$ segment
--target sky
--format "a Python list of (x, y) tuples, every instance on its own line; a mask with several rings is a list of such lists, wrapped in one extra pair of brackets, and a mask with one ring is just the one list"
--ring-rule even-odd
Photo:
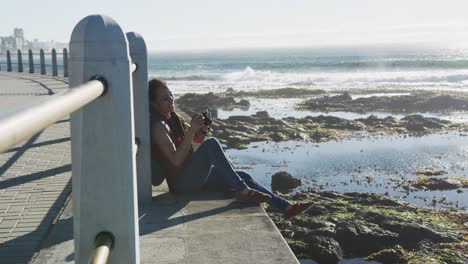
[(1, 11), (0, 36), (11, 35), (14, 27), (23, 28), (27, 39), (52, 40), (68, 42), (74, 26), (83, 18), (91, 14), (104, 14), (116, 20), (125, 31), (134, 31), (140, 33), (144, 38), (150, 51), (167, 50), (196, 50), (277, 47), (386, 44), (434, 44), (444, 46), (468, 47), (468, 17), (466, 13), (468, 6), (468, 0), (282, 0), (235, 0), (231, 1), (217, 0), (135, 0), (129, 1), (107, 0), (81, 0), (77, 1), (49, 0), (36, 1), (28, 0), (19, 4), (15, 1), (7, 1), (0, 6)]

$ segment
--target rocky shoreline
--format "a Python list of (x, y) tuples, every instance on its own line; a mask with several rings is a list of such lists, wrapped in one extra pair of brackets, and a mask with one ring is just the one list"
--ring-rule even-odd
[(310, 211), (289, 221), (283, 221), (281, 213), (267, 206), (266, 211), (279, 229), (298, 258), (305, 259), (312, 259), (320, 263), (336, 263), (342, 258), (360, 257), (384, 263), (468, 263), (468, 214), (462, 214), (447, 210), (437, 210), (418, 207), (380, 195), (363, 193), (340, 193), (329, 191), (319, 192), (311, 189), (307, 191), (283, 195), (287, 199), (293, 202), (312, 202), (313, 206)]
[[(224, 120), (215, 120), (213, 127), (213, 135), (229, 148), (243, 149), (251, 142), (265, 141), (312, 140), (316, 142), (322, 142), (347, 138), (367, 136), (371, 133), (380, 132), (388, 134), (419, 136), (431, 133), (437, 133), (451, 131), (468, 131), (468, 125), (431, 117), (426, 117), (418, 114), (408, 115), (400, 119), (390, 116), (383, 118), (371, 115), (366, 118), (351, 120), (333, 116), (307, 116), (303, 118), (288, 117), (281, 119), (272, 118), (265, 110), (249, 116), (232, 116)], [(191, 115), (203, 111), (207, 108), (211, 109), (216, 117), (216, 109), (249, 108), (251, 103), (244, 99), (237, 101), (231, 96), (226, 96), (210, 93), (205, 95), (195, 94), (187, 94), (178, 99), (178, 103), (183, 111)], [(315, 100), (335, 100), (336, 97), (321, 97), (321, 99), (312, 99)], [(440, 97), (433, 95), (430, 99), (424, 94), (425, 101)], [(358, 132), (369, 132), (366, 136)], [(349, 96), (341, 95), (340, 98)]]
[(364, 97), (353, 99), (349, 93), (345, 92), (344, 94), (333, 96), (326, 96), (317, 98), (313, 98), (300, 103), (299, 108), (301, 109), (325, 111), (337, 111), (358, 112), (363, 113), (371, 111), (376, 111), (398, 113), (433, 112), (460, 110), (468, 111), (468, 100), (466, 96), (458, 95), (450, 95), (431, 92), (413, 92), (409, 95), (389, 96), (376, 96)]
[[(340, 259), (358, 257), (385, 263), (468, 263), (468, 214), (449, 210), (439, 210), (416, 206), (378, 194), (370, 193), (339, 193), (331, 191), (319, 191), (320, 185), (317, 188), (290, 194), (279, 194), (292, 202), (312, 202), (313, 206), (310, 211), (289, 221), (284, 221), (281, 213), (268, 206), (264, 207), (299, 259), (312, 259), (320, 263), (337, 263)], [(250, 108), (250, 103), (245, 97), (279, 98), (309, 96), (307, 100), (299, 104), (299, 109), (318, 111), (340, 111), (364, 113), (370, 111), (379, 111), (404, 114), (403, 118), (370, 116), (353, 120), (332, 116), (307, 116), (303, 118), (288, 117), (281, 119), (275, 119), (266, 112), (261, 111), (249, 116), (232, 116), (224, 120), (215, 119), (212, 134), (229, 148), (243, 149), (252, 142), (263, 141), (273, 141), (304, 140), (317, 142), (383, 135), (419, 136), (435, 133), (458, 131), (462, 137), (468, 130), (468, 123), (456, 123), (442, 119), (424, 116), (421, 112), (435, 112), (439, 113), (468, 110), (468, 101), (466, 95), (448, 95), (431, 92), (418, 92), (407, 95), (353, 98), (349, 93), (331, 96), (320, 90), (281, 89), (277, 91), (246, 92), (229, 90), (222, 94), (187, 94), (178, 99), (178, 104), (183, 111), (191, 115), (209, 108), (216, 115), (216, 109)], [(448, 176), (446, 171), (426, 168), (415, 172), (416, 179), (395, 178), (392, 182), (394, 188), (402, 189), (408, 194), (413, 191), (426, 190), (456, 190), (461, 195), (468, 186), (468, 178)], [(295, 179), (285, 172), (276, 174), (272, 184), (272, 189), (288, 193), (301, 184), (300, 180)], [(366, 176), (366, 182), (373, 182), (373, 176)], [(440, 202), (434, 199), (432, 204)]]

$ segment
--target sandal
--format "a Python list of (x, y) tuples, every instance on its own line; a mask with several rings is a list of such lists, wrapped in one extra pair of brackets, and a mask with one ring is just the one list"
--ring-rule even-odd
[(289, 220), (300, 214), (305, 213), (311, 209), (312, 207), (313, 209), (313, 203), (296, 203), (298, 204), (294, 204), (284, 211), (283, 216), (284, 220)]
[(250, 189), (246, 192), (238, 192), (234, 195), (235, 199), (241, 202), (261, 203), (269, 201), (272, 198), (271, 195), (252, 189)]

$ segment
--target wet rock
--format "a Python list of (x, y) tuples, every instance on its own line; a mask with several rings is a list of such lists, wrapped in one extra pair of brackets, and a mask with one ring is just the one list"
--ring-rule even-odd
[(412, 180), (408, 181), (409, 184), (418, 189), (441, 190), (449, 190), (461, 188), (468, 188), (468, 178), (456, 177), (447, 177), (443, 178), (433, 177), (427, 177), (419, 176), (416, 180)]
[(180, 109), (186, 113), (191, 116), (195, 114), (203, 111), (207, 108), (212, 109), (213, 116), (216, 116), (216, 109), (221, 108), (226, 109), (239, 108), (244, 109), (249, 108), (250, 104), (247, 100), (243, 100), (240, 102), (236, 102), (232, 96), (220, 96), (210, 92), (211, 93), (206, 94), (202, 94), (188, 93), (177, 99), (177, 104)]
[(370, 115), (369, 117), (365, 118), (356, 119), (354, 120), (360, 122), (368, 126), (387, 127), (394, 127), (399, 126), (399, 122), (393, 117), (392, 116), (388, 116), (384, 118), (380, 118), (374, 115)]
[(304, 227), (311, 230), (322, 228), (325, 228), (323, 227), (334, 229), (336, 225), (330, 222), (314, 218), (295, 218), (290, 222), (294, 225)]
[(230, 116), (227, 120), (227, 121), (234, 122), (254, 122), (254, 118), (250, 116)]
[(298, 240), (288, 240), (288, 244), (291, 249), (298, 259), (299, 258), (309, 258), (308, 246), (305, 242)]
[(336, 235), (336, 231), (334, 227), (328, 226), (329, 227), (324, 227), (312, 230), (310, 232), (311, 235), (317, 235), (330, 237), (334, 238)]
[(237, 104), (238, 105), (239, 105), (241, 109), (248, 109), (250, 106), (250, 102), (247, 100), (245, 99), (240, 100)]
[(381, 226), (387, 229), (399, 234), (400, 244), (409, 247), (413, 247), (421, 241), (425, 240), (429, 240), (433, 242), (453, 242), (457, 240), (446, 234), (438, 232), (428, 227), (415, 223), (409, 223), (401, 222), (399, 223), (395, 222), (391, 223), (389, 222)]
[(436, 93), (424, 92), (415, 92), (410, 95), (392, 96), (375, 96), (353, 99), (348, 94), (344, 94), (336, 96), (316, 98), (307, 100), (299, 104), (299, 107), (310, 110), (325, 111), (339, 111), (362, 112), (378, 111), (383, 112), (400, 112), (404, 113), (425, 112), (433, 112), (451, 110), (468, 110), (468, 101), (466, 97), (447, 95), (441, 95)]
[(310, 195), (308, 193), (304, 192), (298, 192), (294, 194), (291, 198), (296, 201), (300, 200), (304, 200), (310, 198)]
[(307, 228), (303, 227), (300, 227), (296, 229), (295, 228), (294, 233), (292, 238), (297, 240), (301, 240), (303, 241), (311, 234), (311, 230)]
[(269, 135), (269, 136), (273, 141), (278, 142), (284, 141), (288, 140), (288, 136), (280, 132), (274, 132), (270, 134)]
[(333, 133), (327, 132), (317, 131), (317, 130), (312, 133), (308, 136), (316, 142), (321, 142), (328, 141), (334, 138), (332, 134)]
[[(390, 220), (391, 219), (387, 216), (383, 214), (368, 210), (362, 209), (355, 211), (355, 217), (359, 219), (366, 219), (367, 221), (375, 223), (380, 224), (386, 221)], [(392, 220), (395, 220), (395, 218), (392, 218)]]
[(230, 147), (239, 148), (239, 146), (245, 146), (252, 142), (261, 141), (269, 141), (267, 140), (277, 141), (292, 140), (305, 139), (295, 128), (281, 120), (279, 120), (269, 117), (268, 113), (264, 111), (261, 111), (251, 116), (232, 116), (225, 120), (216, 120), (213, 124), (213, 136), (218, 138), (223, 143)]
[(257, 111), (259, 112), (255, 112), (257, 113), (253, 115), (253, 117), (262, 119), (266, 119), (270, 118), (270, 117), (267, 111)]
[(409, 131), (420, 132), (424, 132), (428, 130), (429, 129), (440, 129), (445, 127), (445, 125), (450, 123), (443, 122), (445, 121), (437, 118), (433, 118), (425, 117), (421, 115), (409, 115), (401, 119), (402, 122), (405, 122), (405, 128), (409, 130)]
[(313, 122), (317, 123), (322, 124), (323, 127), (328, 128), (336, 129), (351, 130), (362, 130), (366, 129), (366, 126), (360, 122), (356, 121), (352, 121), (345, 119), (337, 117), (331, 116), (327, 116), (319, 115), (321, 116), (313, 117), (307, 117), (307, 119), (312, 121)]
[(323, 191), (322, 193), (321, 191), (321, 196), (334, 199), (337, 198), (343, 198), (344, 195), (334, 191)]
[(401, 246), (395, 246), (394, 248), (386, 249), (380, 251), (372, 254), (367, 257), (366, 259), (372, 261), (377, 261), (383, 264), (403, 264), (408, 262), (407, 253)]
[(309, 215), (314, 216), (318, 216), (326, 214), (328, 211), (328, 209), (326, 207), (319, 205), (314, 204), (307, 213)]
[(465, 98), (457, 98), (453, 96), (449, 95), (439, 95), (441, 96), (436, 96), (428, 99), (426, 106), (427, 108), (436, 109), (467, 109), (468, 106), (467, 101)]
[(372, 223), (359, 223), (347, 221), (343, 221), (336, 224), (336, 238), (345, 250), (346, 254), (351, 253), (349, 254), (367, 255), (371, 253), (385, 248), (386, 247), (395, 245), (398, 241), (398, 234), (381, 228), (377, 225)]
[(337, 241), (332, 238), (324, 236), (314, 236), (309, 237), (307, 241), (308, 243), (308, 253), (311, 257), (313, 259), (320, 263), (328, 264), (329, 263), (331, 264), (338, 263), (343, 256), (343, 252), (340, 245)]
[(289, 229), (284, 229), (280, 230), (280, 231), (283, 236), (283, 237), (288, 238), (293, 238), (294, 234), (294, 231), (293, 231)]
[(384, 196), (374, 193), (362, 193), (352, 192), (350, 193), (346, 193), (345, 196), (355, 198), (354, 200), (357, 201), (357, 200), (362, 204), (367, 205), (371, 205), (392, 206), (398, 206), (402, 204), (400, 202)]
[(444, 170), (439, 170), (432, 168), (428, 167), (428, 168), (421, 169), (416, 171), (415, 173), (416, 175), (433, 176), (437, 176), (445, 174), (449, 173), (448, 172)]
[(273, 191), (278, 191), (282, 193), (288, 193), (292, 191), (295, 188), (301, 185), (302, 184), (301, 180), (293, 177), (288, 173), (286, 172), (278, 172), (273, 175), (272, 178), (271, 186)]

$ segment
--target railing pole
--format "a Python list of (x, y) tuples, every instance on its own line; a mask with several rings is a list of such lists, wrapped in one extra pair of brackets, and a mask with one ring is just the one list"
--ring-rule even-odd
[(43, 49), (40, 49), (40, 60), (41, 74), (44, 75), (46, 74), (46, 72), (45, 57)]
[(57, 63), (57, 56), (55, 48), (53, 48), (52, 51), (52, 76), (58, 76)]
[(63, 75), (64, 77), (68, 77), (68, 51), (65, 47), (63, 50)]
[(128, 40), (131, 58), (133, 63), (137, 65), (137, 69), (133, 74), (133, 99), (135, 130), (135, 134), (138, 139), (139, 143), (136, 159), (137, 165), (137, 175), (138, 197), (139, 207), (140, 207), (151, 202), (152, 198), (151, 158), (150, 144), (149, 121), (148, 81), (147, 60), (147, 49), (143, 38), (138, 34), (134, 32), (128, 32), (126, 35)]
[(9, 50), (8, 49), (6, 53), (7, 55), (7, 72), (11, 72), (12, 70), (11, 55)]
[(111, 233), (115, 240), (115, 244), (109, 255), (108, 263), (139, 264), (139, 236), (136, 180), (136, 164), (135, 160), (133, 108), (132, 103), (133, 98), (128, 45), (126, 37), (119, 25), (109, 17), (98, 15), (92, 15), (83, 19), (75, 26), (70, 40), (69, 83), (71, 88), (98, 76), (107, 83), (104, 95), (70, 115), (71, 123), (73, 211), (75, 264), (87, 264), (93, 253), (95, 236), (103, 231)]
[(28, 53), (29, 57), (29, 73), (34, 73), (34, 67), (33, 54), (31, 49), (30, 48)]
[(90, 264), (106, 264), (111, 250), (113, 245), (113, 239), (112, 235), (106, 232), (103, 232), (97, 235), (95, 243), (96, 249), (95, 253), (91, 260)]
[(23, 66), (22, 55), (21, 50), (18, 49), (17, 53), (18, 67), (18, 72), (23, 72)]

